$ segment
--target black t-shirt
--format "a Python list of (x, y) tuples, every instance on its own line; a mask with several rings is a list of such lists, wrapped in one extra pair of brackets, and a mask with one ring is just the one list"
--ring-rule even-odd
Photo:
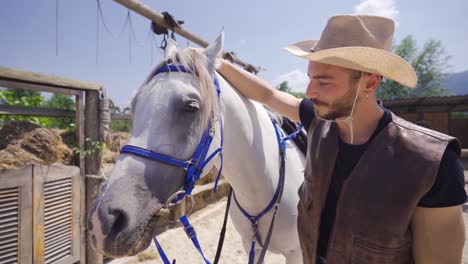
[[(317, 249), (317, 256), (326, 257), (329, 238), (335, 219), (335, 212), (340, 191), (343, 183), (349, 175), (367, 148), (369, 144), (379, 132), (383, 130), (391, 121), (391, 114), (389, 110), (384, 109), (384, 114), (373, 134), (366, 143), (359, 145), (351, 145), (339, 140), (339, 149), (329, 189), (327, 195), (324, 209), (322, 210), (319, 237)], [(436, 179), (432, 188), (422, 197), (417, 206), (432, 208), (446, 207), (460, 205), (467, 201), (467, 195), (464, 188), (464, 170), (457, 152), (453, 146), (449, 145), (444, 154), (441, 161)], [(315, 115), (312, 101), (305, 99), (301, 102), (299, 114), (301, 122), (306, 129), (308, 128)]]

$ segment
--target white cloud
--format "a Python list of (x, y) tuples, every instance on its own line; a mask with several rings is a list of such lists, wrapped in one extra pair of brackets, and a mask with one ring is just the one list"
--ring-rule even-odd
[(286, 80), (290, 89), (295, 92), (305, 92), (308, 84), (309, 82), (309, 78), (306, 73), (298, 69), (296, 69), (286, 73), (282, 74), (275, 78), (272, 83), (276, 88), (281, 83)]
[(247, 40), (243, 39), (241, 39), (240, 41), (239, 39), (239, 43), (241, 46), (245, 46), (247, 44)]
[(354, 7), (354, 11), (358, 14), (376, 15), (381, 16), (387, 17), (396, 20), (399, 12), (397, 8), (396, 9), (396, 4), (394, 0), (360, 0), (360, 4)]

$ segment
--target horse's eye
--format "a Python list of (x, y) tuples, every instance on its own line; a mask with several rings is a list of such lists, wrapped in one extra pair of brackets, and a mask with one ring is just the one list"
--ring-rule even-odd
[(190, 112), (194, 112), (198, 111), (200, 107), (198, 102), (196, 101), (190, 101), (185, 104), (185, 110)]

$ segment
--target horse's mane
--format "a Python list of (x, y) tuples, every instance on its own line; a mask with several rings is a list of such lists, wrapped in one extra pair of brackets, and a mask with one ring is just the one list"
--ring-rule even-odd
[[(203, 114), (203, 127), (205, 127), (210, 117), (212, 117), (212, 122), (218, 119), (218, 109), (217, 94), (212, 77), (213, 73), (208, 72), (206, 56), (198, 50), (191, 48), (187, 48), (175, 53), (169, 58), (167, 58), (155, 67), (143, 84), (138, 90), (131, 103), (132, 115), (138, 98), (142, 91), (149, 89), (154, 85), (148, 85), (154, 77), (155, 73), (162, 65), (173, 64), (177, 66), (182, 66), (186, 69), (191, 71), (193, 75), (197, 78), (200, 90), (200, 94), (202, 99), (201, 106), (201, 110)], [(214, 113), (211, 116), (210, 113)]]

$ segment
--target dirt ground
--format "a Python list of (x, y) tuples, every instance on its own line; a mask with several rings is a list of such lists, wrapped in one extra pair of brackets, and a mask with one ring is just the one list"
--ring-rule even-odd
[[(203, 250), (209, 260), (213, 260), (217, 245), (218, 237), (224, 214), (224, 210), (226, 203), (226, 198), (194, 214), (190, 219), (197, 232)], [(177, 258), (177, 264), (194, 263), (203, 263), (203, 261), (189, 239), (186, 236), (182, 228), (177, 228), (166, 231), (158, 236), (159, 241), (170, 259)], [(230, 220), (229, 220), (226, 234), (226, 238), (220, 261), (220, 263), (239, 264), (243, 264), (248, 263), (248, 257), (244, 252), (241, 242), (240, 236), (236, 231)], [(112, 264), (155, 263), (162, 263), (153, 243), (150, 248), (136, 256), (111, 261)], [(282, 264), (286, 261), (283, 256), (275, 254), (268, 254), (264, 263), (273, 264)], [(468, 238), (468, 203), (463, 206), (466, 233)], [(463, 264), (468, 264), (468, 239), (466, 240), (464, 249)], [(468, 170), (466, 174), (468, 177)]]
[[(208, 207), (193, 214), (190, 218), (191, 223), (195, 228), (198, 237), (203, 250), (208, 259), (212, 261), (215, 255), (219, 236), (223, 221), (226, 199), (224, 199), (216, 203), (208, 206)], [(182, 228), (177, 228), (166, 231), (158, 236), (158, 240), (171, 261), (175, 257), (177, 260), (176, 264), (183, 264), (204, 263), (200, 255), (186, 235)], [(229, 218), (223, 250), (221, 256), (220, 263), (239, 264), (244, 264), (248, 263), (248, 257), (245, 253), (242, 245), (240, 236), (237, 232)], [(147, 250), (134, 257), (129, 257), (111, 261), (112, 264), (120, 264), (143, 263), (149, 264), (162, 263), (156, 249), (153, 244)], [(282, 255), (272, 254), (268, 253), (264, 263), (273, 264), (281, 264), (285, 263), (285, 259)]]

